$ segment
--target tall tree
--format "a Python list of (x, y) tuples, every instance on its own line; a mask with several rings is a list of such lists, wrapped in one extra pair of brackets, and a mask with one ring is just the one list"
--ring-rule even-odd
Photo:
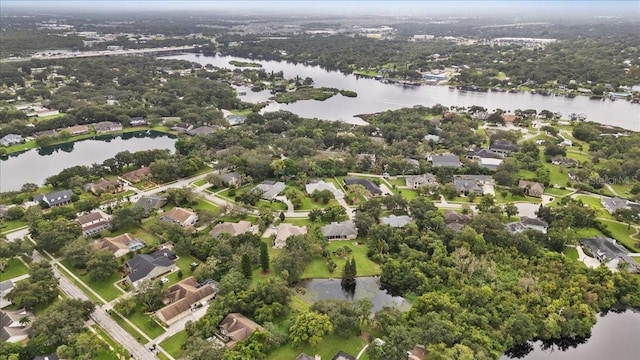
[(106, 250), (97, 250), (92, 253), (89, 258), (87, 262), (87, 267), (89, 270), (89, 276), (90, 280), (95, 281), (105, 280), (111, 277), (112, 274), (116, 271), (118, 267), (118, 263), (114, 255), (110, 251)]
[(241, 269), (243, 274), (246, 278), (251, 278), (252, 276), (252, 267), (251, 260), (249, 255), (245, 253), (245, 254), (242, 255), (241, 265)]
[(324, 336), (333, 333), (334, 328), (328, 315), (322, 314), (315, 312), (305, 312), (296, 317), (293, 323), (290, 327), (290, 337), (295, 345), (299, 345), (306, 343), (312, 346), (318, 345), (322, 340)]
[(269, 270), (270, 265), (269, 262), (269, 258), (268, 247), (266, 243), (265, 242), (261, 242), (260, 249), (260, 258), (261, 268), (263, 273), (267, 273)]

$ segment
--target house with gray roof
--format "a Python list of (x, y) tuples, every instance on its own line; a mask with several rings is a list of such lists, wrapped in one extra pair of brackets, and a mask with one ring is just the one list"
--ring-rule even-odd
[(407, 188), (412, 189), (417, 189), (424, 185), (435, 186), (439, 186), (436, 176), (429, 173), (421, 175), (417, 175), (407, 176), (406, 175), (405, 180)]
[(17, 144), (20, 144), (24, 142), (24, 140), (21, 135), (15, 134), (8, 134), (1, 138), (0, 139), (0, 145), (8, 147), (9, 146)]
[(323, 180), (315, 180), (305, 185), (305, 189), (307, 194), (311, 195), (316, 191), (322, 191), (327, 190), (332, 193), (335, 199), (343, 199), (345, 195), (341, 190), (337, 189), (333, 183), (327, 183)]
[(128, 274), (125, 280), (136, 289), (142, 281), (146, 279), (153, 279), (159, 276), (174, 270), (177, 257), (173, 251), (165, 248), (157, 251), (151, 254), (141, 254), (134, 257), (125, 264), (125, 269)]
[(106, 230), (111, 228), (111, 224), (109, 218), (100, 211), (95, 211), (84, 215), (80, 216), (75, 220), (80, 224), (84, 236), (89, 237), (100, 233), (101, 231)]
[(478, 166), (482, 168), (488, 169), (494, 171), (502, 164), (503, 160), (499, 158), (479, 158), (477, 161)]
[(492, 177), (488, 175), (453, 175), (453, 181), (454, 185), (459, 195), (467, 195), (472, 192), (481, 195), (484, 193), (484, 186), (494, 186), (494, 181)]
[(123, 129), (123, 127), (121, 123), (112, 122), (110, 121), (105, 121), (93, 124), (92, 124), (97, 134), (98, 133), (102, 133), (114, 131), (119, 131)]
[(493, 151), (489, 149), (481, 148), (477, 148), (479, 149), (469, 150), (466, 155), (468, 159), (492, 158), (496, 159), (500, 159), (504, 158), (504, 154), (498, 153)]
[(603, 206), (609, 213), (613, 214), (617, 210), (625, 208), (635, 208), (640, 210), (640, 204), (616, 197), (612, 198), (606, 197), (601, 197), (601, 202)]
[(524, 216), (522, 216), (518, 222), (514, 222), (504, 225), (509, 233), (520, 233), (526, 230), (534, 230), (539, 231), (546, 234), (548, 229), (548, 223), (541, 219)]
[(39, 202), (43, 202), (49, 207), (54, 207), (64, 205), (72, 202), (72, 198), (73, 194), (72, 190), (66, 189), (63, 190), (51, 192), (45, 195), (39, 194), (34, 195), (34, 201)]
[(344, 179), (345, 184), (346, 186), (357, 185), (361, 185), (369, 192), (371, 196), (377, 196), (382, 195), (382, 191), (379, 186), (369, 179), (350, 177)]
[[(0, 338), (1, 342), (5, 342), (14, 343), (21, 342), (27, 339), (32, 330), (30, 325), (35, 318), (35, 317), (32, 313), (25, 310), (26, 309), (20, 309), (22, 310), (8, 311), (0, 310)], [(28, 323), (24, 323), (20, 321), (26, 317), (32, 321)]]
[(285, 190), (286, 186), (283, 182), (276, 182), (265, 180), (253, 189), (261, 192), (261, 197), (266, 200), (272, 200), (281, 193)]
[(541, 198), (545, 190), (546, 189), (542, 183), (522, 180), (520, 180), (518, 184), (518, 188), (526, 189), (525, 190), (525, 192), (528, 196), (537, 197)]
[(458, 168), (462, 166), (460, 160), (457, 155), (451, 154), (445, 154), (441, 155), (434, 155), (431, 157), (432, 167), (447, 167)]
[(322, 233), (329, 241), (334, 240), (340, 240), (355, 239), (358, 233), (355, 224), (352, 220), (348, 220), (341, 222), (333, 222), (329, 224), (322, 227), (321, 230)]
[(230, 115), (225, 118), (225, 119), (229, 124), (231, 126), (239, 125), (244, 123), (246, 120), (246, 116), (236, 115)]
[(382, 217), (380, 218), (380, 222), (381, 224), (390, 226), (396, 228), (401, 228), (405, 226), (413, 221), (412, 218), (406, 215), (397, 216), (392, 214), (393, 215), (391, 215), (387, 217)]
[(519, 146), (510, 141), (502, 139), (500, 139), (493, 142), (490, 147), (490, 150), (496, 153), (498, 153), (506, 155), (518, 150)]
[(12, 304), (12, 301), (6, 298), (6, 295), (13, 289), (14, 285), (14, 283), (10, 280), (5, 280), (7, 281), (0, 282), (0, 309), (10, 305)]
[(155, 195), (142, 195), (136, 203), (134, 207), (141, 208), (144, 210), (145, 215), (147, 215), (154, 210), (162, 208), (167, 202), (167, 198), (161, 196)]
[(220, 175), (224, 184), (227, 186), (236, 186), (240, 185), (243, 176), (236, 172), (227, 172), (229, 173), (224, 173)]
[(617, 271), (621, 263), (626, 263), (630, 272), (640, 272), (640, 266), (636, 263), (634, 259), (629, 256), (629, 251), (614, 239), (606, 237), (600, 237), (588, 238), (584, 238), (580, 240), (580, 244), (589, 250), (595, 259), (602, 263), (605, 263), (608, 268), (613, 271)]
[(191, 136), (201, 135), (205, 135), (210, 134), (215, 132), (215, 129), (211, 127), (206, 126), (203, 126), (189, 130), (186, 131), (187, 134)]

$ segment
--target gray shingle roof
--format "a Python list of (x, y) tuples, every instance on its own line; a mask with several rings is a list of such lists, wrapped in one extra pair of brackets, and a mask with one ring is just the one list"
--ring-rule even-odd
[(56, 191), (49, 193), (45, 195), (37, 194), (34, 196), (34, 200), (39, 202), (40, 201), (44, 201), (47, 205), (51, 206), (55, 206), (61, 204), (71, 201), (71, 198), (73, 194), (72, 190), (66, 189), (64, 190)]
[(175, 262), (176, 255), (171, 250), (163, 249), (150, 254), (137, 255), (127, 262), (127, 266), (130, 270), (129, 278), (131, 282), (134, 282), (144, 278), (152, 272), (155, 267), (167, 267), (172, 266)]
[(374, 196), (376, 195), (380, 195), (383, 193), (382, 192), (378, 185), (377, 185), (372, 181), (368, 179), (354, 178), (345, 178), (344, 181), (346, 186), (355, 185), (361, 185), (366, 188), (369, 193)]
[(261, 197), (264, 199), (271, 200), (275, 198), (279, 194), (285, 190), (286, 186), (283, 182), (264, 181), (254, 188), (255, 189), (261, 191), (262, 193)]
[(399, 228), (403, 227), (408, 224), (412, 222), (412, 218), (406, 215), (397, 216), (393, 215), (391, 215), (387, 217), (381, 217), (380, 220), (382, 224), (388, 225), (392, 227)]
[(457, 168), (462, 166), (462, 165), (457, 155), (451, 154), (445, 154), (443, 155), (436, 155), (432, 156), (432, 161), (433, 167), (452, 167)]
[(357, 235), (357, 230), (355, 225), (353, 221), (348, 220), (338, 223), (334, 222), (324, 226), (320, 229), (323, 235), (328, 238), (337, 238), (339, 237), (344, 238)]
[(140, 199), (136, 202), (135, 206), (143, 209), (146, 215), (150, 212), (155, 209), (159, 209), (167, 203), (167, 199), (163, 197), (155, 195), (146, 195), (140, 197)]

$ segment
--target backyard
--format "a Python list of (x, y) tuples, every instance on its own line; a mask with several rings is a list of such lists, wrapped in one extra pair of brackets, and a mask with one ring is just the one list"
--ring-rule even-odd
[[(330, 242), (327, 249), (330, 253), (330, 257), (337, 265), (336, 270), (332, 273), (328, 272), (328, 267), (325, 259), (319, 257), (313, 260), (306, 268), (301, 277), (302, 279), (317, 278), (336, 278), (341, 277), (343, 267), (347, 259), (354, 258), (357, 265), (357, 276), (366, 276), (379, 275), (381, 272), (380, 266), (370, 260), (367, 256), (368, 247), (365, 245), (356, 245), (354, 241), (348, 240)], [(344, 257), (336, 256), (333, 252), (337, 249), (345, 246), (349, 247), (353, 251)]]
[(1, 274), (0, 272), (0, 277), (3, 280), (11, 279), (28, 273), (29, 269), (19, 258), (15, 257), (7, 261), (5, 269)]

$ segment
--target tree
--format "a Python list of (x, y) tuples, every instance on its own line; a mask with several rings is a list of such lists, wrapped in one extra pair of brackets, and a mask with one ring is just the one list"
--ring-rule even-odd
[(138, 302), (143, 306), (144, 306), (145, 310), (150, 312), (155, 311), (159, 309), (164, 305), (163, 301), (166, 295), (166, 289), (163, 288), (161, 282), (158, 280), (145, 280), (141, 282), (135, 295)]
[(17, 220), (23, 217), (25, 213), (25, 211), (23, 207), (19, 206), (12, 206), (7, 209), (6, 218), (9, 220)]
[(197, 280), (201, 282), (210, 279), (216, 279), (220, 269), (219, 268), (220, 261), (213, 256), (209, 256), (206, 261), (206, 262), (201, 264), (197, 267), (193, 273), (193, 275)]
[(285, 196), (293, 205), (295, 209), (299, 208), (302, 204), (305, 198), (305, 194), (300, 190), (294, 187), (290, 187), (285, 190)]
[(227, 348), (223, 346), (217, 346), (215, 343), (196, 336), (191, 336), (184, 345), (184, 358), (187, 360), (223, 360), (227, 351)]
[(261, 268), (263, 273), (268, 273), (269, 269), (269, 258), (268, 247), (266, 243), (265, 242), (261, 242), (260, 249), (260, 258)]
[(167, 200), (171, 203), (175, 204), (177, 206), (188, 206), (196, 204), (198, 201), (198, 197), (193, 191), (190, 187), (185, 187), (179, 188), (171, 188), (166, 191), (167, 196)]
[(93, 197), (89, 197), (91, 198), (87, 198), (81, 199), (74, 203), (73, 205), (76, 212), (88, 212), (99, 207), (100, 203), (100, 199)]
[(45, 261), (32, 263), (29, 272), (30, 277), (22, 281), (16, 283), (13, 289), (7, 294), (7, 298), (20, 306), (30, 310), (39, 305), (49, 304), (57, 298), (58, 294), (57, 288), (58, 282), (49, 263)]
[(342, 282), (346, 284), (351, 284), (355, 283), (355, 278), (357, 274), (356, 264), (354, 258), (350, 259), (352, 260), (347, 259), (343, 269)]
[(78, 237), (78, 238), (67, 244), (64, 246), (63, 251), (66, 259), (70, 261), (73, 267), (81, 269), (85, 268), (91, 254), (86, 239), (82, 237)]
[(111, 221), (111, 225), (113, 230), (118, 230), (130, 228), (134, 227), (140, 224), (144, 216), (144, 209), (140, 207), (125, 206), (121, 208), (114, 210)]
[(486, 194), (481, 197), (480, 204), (478, 205), (478, 209), (482, 212), (486, 212), (488, 211), (495, 206), (495, 198), (490, 194)]
[(31, 234), (39, 247), (44, 250), (50, 252), (56, 252), (60, 250), (68, 243), (74, 240), (82, 234), (82, 230), (79, 224), (75, 221), (68, 220), (61, 218), (59, 218), (53, 221), (38, 221), (32, 228)]
[(518, 214), (518, 209), (514, 203), (510, 202), (508, 203), (506, 203), (503, 208), (504, 211), (508, 217), (508, 219), (511, 219), (511, 217)]
[(118, 263), (113, 253), (107, 250), (99, 250), (92, 252), (87, 263), (87, 267), (89, 270), (89, 277), (91, 281), (96, 281), (105, 280), (111, 277), (112, 274), (116, 271), (118, 267)]
[(56, 352), (61, 358), (87, 360), (95, 359), (99, 353), (107, 348), (107, 345), (101, 340), (88, 331), (84, 331), (75, 336), (71, 341), (69, 345), (63, 345), (59, 346)]
[(217, 295), (224, 296), (232, 291), (237, 293), (247, 289), (250, 284), (250, 279), (248, 279), (239, 271), (235, 269), (231, 269), (228, 273), (224, 275), (218, 283), (218, 291)]
[(47, 346), (55, 347), (68, 343), (69, 339), (80, 333), (83, 329), (86, 322), (89, 318), (94, 309), (94, 304), (89, 301), (84, 301), (77, 299), (64, 299), (51, 306), (46, 312), (36, 318), (32, 325), (31, 341), (41, 342)]
[(242, 255), (241, 266), (242, 272), (245, 277), (249, 279), (252, 277), (252, 267), (251, 260), (248, 254), (246, 254), (246, 253)]
[(295, 318), (294, 322), (290, 327), (290, 338), (294, 344), (299, 345), (307, 343), (311, 346), (316, 346), (321, 342), (323, 337), (332, 333), (334, 328), (328, 315), (322, 314), (315, 312), (305, 312)]
[(639, 218), (639, 211), (635, 208), (626, 207), (622, 208), (616, 210), (613, 214), (616, 220), (627, 223), (627, 230), (629, 230), (632, 222), (637, 222)]

